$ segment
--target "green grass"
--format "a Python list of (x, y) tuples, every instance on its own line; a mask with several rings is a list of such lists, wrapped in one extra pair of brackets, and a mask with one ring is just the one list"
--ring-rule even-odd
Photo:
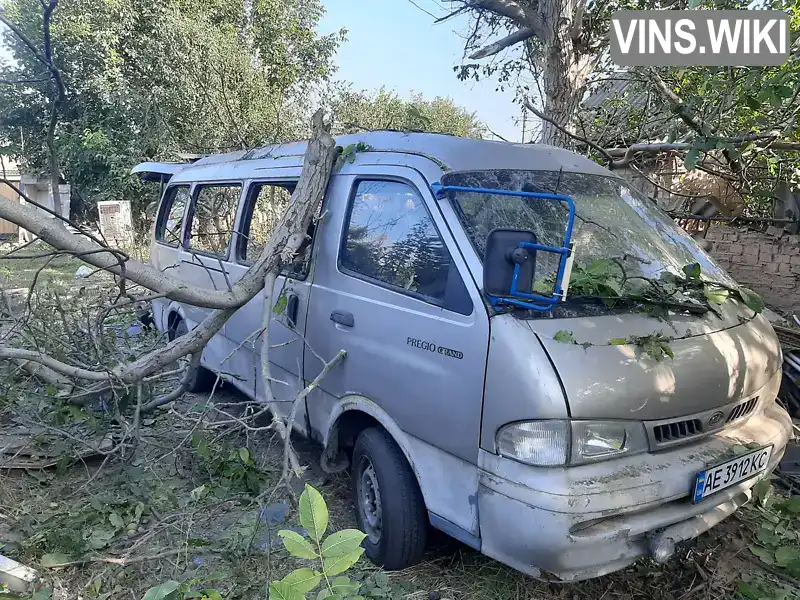
[(43, 258), (33, 258), (29, 256), (43, 254), (53, 251), (42, 244), (38, 244), (12, 255), (19, 258), (12, 258), (4, 257), (0, 258), (0, 278), (3, 288), (8, 289), (29, 287), (36, 280), (37, 285), (56, 285), (63, 286), (75, 280), (75, 272), (83, 264), (80, 260), (68, 255), (59, 255)]

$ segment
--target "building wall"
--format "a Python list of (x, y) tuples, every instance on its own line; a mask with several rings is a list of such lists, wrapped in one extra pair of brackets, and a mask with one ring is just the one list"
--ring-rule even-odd
[(770, 227), (764, 233), (743, 227), (732, 227), (714, 224), (709, 228), (705, 239), (713, 243), (709, 253), (741, 284), (758, 292), (770, 307), (781, 312), (790, 312), (800, 316), (800, 235), (790, 235), (777, 227)]

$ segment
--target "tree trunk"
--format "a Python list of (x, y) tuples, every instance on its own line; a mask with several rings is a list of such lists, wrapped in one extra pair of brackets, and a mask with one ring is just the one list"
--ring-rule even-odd
[(572, 120), (579, 107), (592, 60), (592, 56), (582, 56), (576, 51), (575, 39), (580, 32), (580, 23), (576, 25), (575, 20), (580, 18), (581, 11), (577, 11), (577, 0), (540, 0), (539, 5), (539, 14), (547, 34), (545, 38), (538, 41), (544, 46), (545, 51), (542, 79), (542, 87), (544, 94), (543, 113), (563, 128), (543, 119), (539, 143), (570, 148), (573, 140), (562, 130), (573, 131)]

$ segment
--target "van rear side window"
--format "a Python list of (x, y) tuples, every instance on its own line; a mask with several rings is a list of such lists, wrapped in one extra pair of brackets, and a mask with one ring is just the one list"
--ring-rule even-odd
[(269, 240), (270, 236), (278, 221), (284, 214), (295, 186), (293, 182), (281, 183), (263, 183), (259, 182), (251, 184), (248, 193), (248, 199), (243, 216), (240, 231), (243, 241), (240, 250), (240, 259), (252, 262), (260, 255)]
[[(267, 244), (278, 222), (283, 216), (296, 186), (296, 182), (253, 182), (247, 194), (247, 202), (241, 218), (239, 250), (239, 260), (250, 263), (256, 260)], [(310, 268), (311, 251), (315, 225), (313, 222), (307, 232), (307, 239), (292, 263), (284, 267), (283, 274), (298, 279), (303, 279), (308, 275)]]
[(340, 264), (343, 269), (383, 283), (389, 287), (462, 314), (471, 314), (472, 304), (461, 278), (423, 200), (412, 186), (396, 181), (362, 180), (358, 184), (349, 212), (344, 245), (340, 252)]
[(172, 247), (177, 247), (181, 245), (181, 229), (186, 207), (190, 201), (190, 190), (189, 186), (175, 186), (168, 189), (162, 202), (159, 215), (157, 220), (156, 235), (156, 240)]
[(189, 248), (196, 251), (221, 256), (227, 256), (227, 249), (232, 235), (237, 207), (241, 192), (241, 184), (226, 184), (222, 185), (202, 185), (195, 193), (195, 203), (192, 211), (191, 226), (189, 238)]

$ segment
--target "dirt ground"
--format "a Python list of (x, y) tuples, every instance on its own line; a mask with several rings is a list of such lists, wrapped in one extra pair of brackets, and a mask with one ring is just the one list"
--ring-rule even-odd
[[(96, 457), (46, 470), (8, 470), (0, 472), (0, 543), (6, 543), (1, 552), (42, 571), (53, 600), (140, 598), (148, 588), (170, 579), (219, 590), (224, 598), (266, 599), (267, 586), (304, 562), (288, 556), (276, 534), (279, 529), (299, 528), (294, 501), (283, 488), (273, 489), (280, 472), (282, 445), (269, 432), (248, 435), (240, 430), (195, 428), (187, 417), (203, 409), (209, 398), (190, 394), (173, 407), (143, 421), (140, 440), (127, 459)], [(424, 562), (412, 568), (384, 576), (364, 558), (356, 568), (356, 577), (364, 583), (364, 598), (461, 598), (475, 600), (557, 598), (567, 600), (631, 599), (676, 600), (736, 598), (742, 581), (768, 582), (772, 587), (790, 580), (767, 573), (747, 547), (759, 515), (752, 508), (682, 548), (676, 557), (662, 567), (646, 560), (615, 574), (576, 584), (551, 584), (535, 581), (442, 535), (433, 534)], [(318, 467), (319, 449), (299, 439), (296, 443), (303, 463), (309, 467), (304, 476), (327, 500), (331, 516), (331, 531), (355, 526), (350, 481), (346, 474), (327, 478)], [(247, 400), (237, 392), (222, 388), (214, 393), (214, 402), (225, 404), (232, 415)], [(78, 428), (88, 432), (99, 424), (77, 414)], [(14, 419), (7, 411), (1, 421), (5, 429)], [(241, 448), (247, 448), (249, 461), (241, 462)], [(69, 566), (54, 568), (42, 567), (53, 562)], [(780, 598), (778, 586), (769, 599)]]

